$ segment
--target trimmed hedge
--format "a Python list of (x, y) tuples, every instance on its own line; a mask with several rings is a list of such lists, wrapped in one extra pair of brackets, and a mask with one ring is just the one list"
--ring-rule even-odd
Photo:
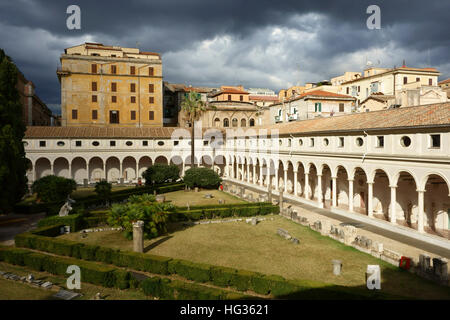
[(41, 219), (38, 223), (38, 227), (52, 226), (59, 225), (66, 225), (70, 226), (71, 232), (77, 231), (83, 228), (83, 215), (79, 214), (72, 214), (70, 215), (61, 217), (59, 216), (52, 216)]
[(0, 260), (11, 264), (25, 266), (37, 271), (44, 271), (54, 274), (67, 276), (66, 270), (69, 265), (76, 265), (80, 267), (82, 281), (106, 287), (115, 287), (121, 289), (125, 289), (129, 287), (132, 279), (131, 274), (126, 271), (117, 269), (109, 266), (105, 266), (89, 262), (69, 258), (52, 256), (21, 249), (11, 248), (0, 248)]
[(177, 274), (187, 279), (192, 280), (198, 282), (209, 282), (211, 279), (211, 265), (176, 259), (173, 259), (168, 262), (168, 270), (170, 274)]

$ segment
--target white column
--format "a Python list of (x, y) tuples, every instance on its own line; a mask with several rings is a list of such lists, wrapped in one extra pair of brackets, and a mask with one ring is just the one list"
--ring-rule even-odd
[(418, 224), (418, 231), (422, 233), (424, 233), (424, 196), (425, 190), (417, 190), (418, 194), (418, 218), (417, 222)]
[[(106, 162), (103, 162), (103, 172), (104, 180), (107, 180), (107, 175), (106, 166)], [(87, 164), (87, 168), (89, 168), (89, 164)]]
[(123, 178), (123, 163), (120, 159), (119, 161), (120, 165), (119, 174), (120, 174), (119, 178)]
[(390, 186), (391, 194), (391, 223), (396, 224), (396, 193), (397, 185), (392, 185)]
[(305, 172), (305, 178), (304, 195), (305, 199), (309, 199), (309, 172)]
[(337, 184), (337, 177), (333, 176), (332, 179), (332, 207), (337, 207), (337, 192), (336, 188)]
[(267, 178), (266, 177), (267, 182), (267, 186), (269, 187), (270, 181), (270, 169), (268, 165), (267, 168), (267, 174), (266, 172)]
[(317, 187), (318, 191), (318, 204), (320, 208), (322, 208), (324, 207), (323, 202), (322, 182), (322, 174), (317, 174), (318, 183)]
[(259, 182), (260, 186), (263, 186), (263, 166), (261, 163), (259, 168), (260, 170), (260, 180)]
[(286, 169), (284, 169), (284, 192), (287, 192), (287, 176), (288, 170)]
[(86, 177), (89, 184), (90, 180), (89, 182), (90, 179), (89, 170), (89, 162), (86, 162)]
[(298, 193), (298, 189), (297, 185), (298, 183), (298, 179), (297, 175), (298, 171), (294, 170), (294, 194), (296, 197)]
[(256, 166), (253, 162), (252, 168), (253, 174), (252, 179), (253, 177), (253, 184), (256, 184)]
[(348, 179), (349, 189), (348, 199), (349, 211), (352, 212), (354, 211), (353, 198), (354, 197), (353, 186), (354, 185), (353, 182), (354, 180), (352, 179)]
[(54, 167), (54, 163), (50, 163), (51, 165), (51, 174), (54, 175), (55, 175)]
[(278, 192), (279, 188), (279, 181), (278, 172), (278, 168), (275, 168), (275, 180), (276, 178), (275, 185), (275, 190), (277, 190)]
[(36, 163), (33, 163), (32, 166), (33, 182), (36, 181), (37, 173)]
[(185, 173), (185, 163), (186, 162), (182, 161), (182, 169), (181, 176), (183, 177)]
[(247, 163), (247, 183), (250, 183), (250, 165), (251, 164)]
[(367, 182), (368, 186), (368, 215), (369, 217), (373, 217), (373, 186), (374, 182)]
[(138, 171), (139, 169), (138, 165), (138, 161), (136, 161), (136, 168), (135, 175), (135, 179), (138, 180), (139, 175)]

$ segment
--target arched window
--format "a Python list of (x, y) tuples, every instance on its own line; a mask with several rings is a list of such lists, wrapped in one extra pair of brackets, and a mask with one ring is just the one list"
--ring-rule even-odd
[(233, 120), (232, 118), (232, 127), (238, 127), (238, 121), (235, 117)]
[(252, 117), (249, 122), (249, 125), (250, 127), (255, 126), (255, 121)]
[(229, 127), (229, 122), (228, 118), (225, 118), (223, 121), (223, 127)]
[(214, 125), (215, 127), (219, 127), (220, 125), (220, 119), (218, 118), (217, 117), (214, 121)]
[(241, 119), (241, 127), (246, 127), (246, 119)]

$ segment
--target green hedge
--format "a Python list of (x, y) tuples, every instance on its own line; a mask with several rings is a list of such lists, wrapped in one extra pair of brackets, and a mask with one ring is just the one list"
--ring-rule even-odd
[(52, 226), (57, 225), (66, 225), (70, 226), (71, 232), (74, 232), (82, 229), (83, 227), (83, 215), (79, 214), (69, 214), (71, 215), (61, 217), (59, 216), (52, 216), (41, 219), (38, 223), (38, 227)]
[(122, 289), (128, 288), (132, 278), (129, 272), (108, 266), (105, 266), (93, 263), (70, 258), (51, 256), (26, 250), (13, 248), (0, 248), (0, 260), (12, 264), (25, 266), (37, 271), (44, 271), (54, 274), (67, 276), (66, 270), (68, 266), (73, 265), (79, 266), (81, 271), (81, 279), (82, 281), (106, 287), (116, 287)]

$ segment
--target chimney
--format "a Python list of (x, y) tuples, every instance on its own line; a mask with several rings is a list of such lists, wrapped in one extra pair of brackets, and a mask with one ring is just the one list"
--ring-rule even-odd
[(403, 58), (403, 63), (402, 67), (405, 68), (406, 67), (405, 60)]

